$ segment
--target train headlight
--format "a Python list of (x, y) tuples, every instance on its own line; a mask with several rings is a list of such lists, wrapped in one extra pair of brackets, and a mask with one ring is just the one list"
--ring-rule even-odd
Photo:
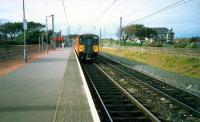
[(98, 52), (98, 45), (94, 45), (93, 48), (93, 52)]
[(79, 45), (79, 52), (83, 52), (85, 49), (84, 45)]

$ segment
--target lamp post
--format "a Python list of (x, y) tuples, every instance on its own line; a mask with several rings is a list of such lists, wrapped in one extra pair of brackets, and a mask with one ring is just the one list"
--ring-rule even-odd
[(119, 49), (121, 45), (122, 35), (122, 17), (120, 17), (120, 29), (119, 30), (120, 34), (119, 45)]
[[(48, 17), (52, 17), (52, 36), (54, 39), (54, 14), (53, 14)], [(55, 44), (56, 43), (52, 41), (54, 48), (56, 47)]]
[(102, 44), (101, 38), (102, 34), (102, 31), (100, 27), (100, 31), (99, 40), (100, 44), (99, 44), (101, 48)]
[(23, 1), (23, 22), (24, 36), (24, 63), (27, 63), (27, 56), (28, 58), (27, 54), (27, 50), (26, 37), (27, 23), (27, 21), (25, 17), (25, 5), (24, 0)]
[(48, 26), (47, 23), (48, 25), (47, 21), (47, 17), (49, 16), (46, 16), (46, 52), (48, 55)]
[(52, 17), (52, 31), (54, 34), (54, 14), (53, 14), (48, 17)]

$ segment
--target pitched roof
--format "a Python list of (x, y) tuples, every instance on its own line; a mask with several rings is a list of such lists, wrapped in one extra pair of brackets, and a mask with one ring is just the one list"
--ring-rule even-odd
[(153, 30), (154, 30), (158, 33), (166, 33), (171, 30), (168, 30), (170, 29), (163, 27), (159, 27), (161, 28), (153, 28)]

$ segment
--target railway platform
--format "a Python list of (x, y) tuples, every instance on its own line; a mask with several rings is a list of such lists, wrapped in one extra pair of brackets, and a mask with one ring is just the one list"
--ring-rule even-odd
[(64, 49), (58, 49), (55, 53), (46, 56), (34, 62), (27, 64), (13, 72), (0, 78), (0, 122), (63, 122), (70, 122), (80, 121), (82, 122), (99, 121), (99, 119), (86, 83), (76, 58), (75, 54), (71, 48), (66, 48)]

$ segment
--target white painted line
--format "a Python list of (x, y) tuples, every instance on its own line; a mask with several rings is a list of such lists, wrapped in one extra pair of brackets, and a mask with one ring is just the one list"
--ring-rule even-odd
[(61, 86), (59, 93), (59, 94), (56, 105), (56, 109), (53, 116), (53, 122), (57, 121), (56, 120), (56, 118), (58, 111), (59, 104), (61, 99), (61, 95), (64, 83), (64, 80), (62, 79), (61, 84), (60, 88)]
[(93, 119), (94, 122), (100, 122), (100, 119), (98, 113), (96, 109), (91, 95), (87, 84), (86, 81), (85, 77), (84, 76), (83, 71), (81, 67), (75, 52), (74, 50), (74, 54), (76, 58), (78, 65), (81, 77), (85, 91), (89, 105), (90, 109)]

